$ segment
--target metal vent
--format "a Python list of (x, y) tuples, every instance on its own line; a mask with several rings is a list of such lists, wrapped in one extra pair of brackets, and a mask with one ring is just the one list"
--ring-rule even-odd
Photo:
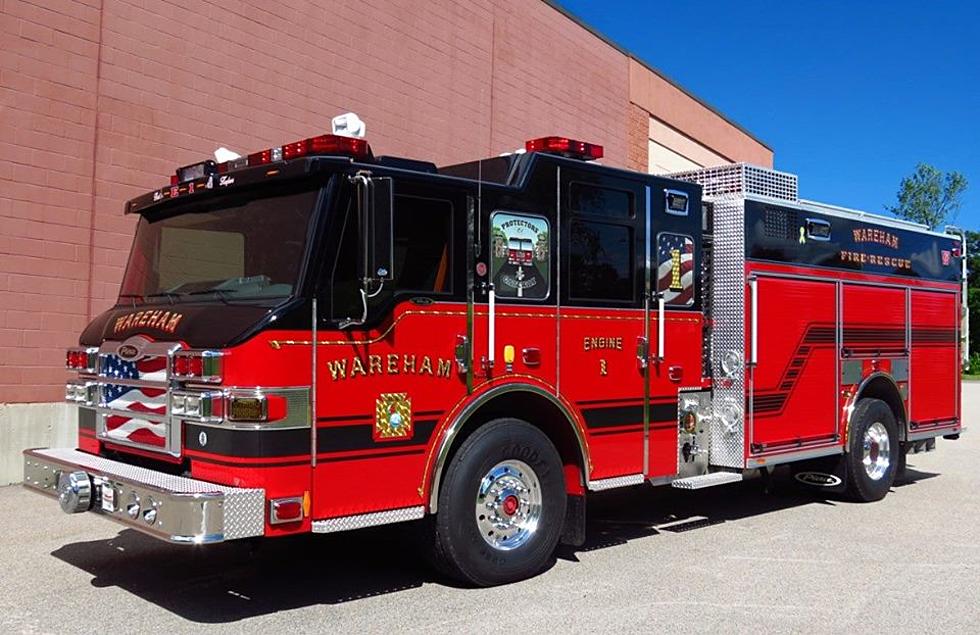
[(798, 177), (795, 175), (745, 163), (737, 163), (663, 175), (670, 178), (692, 182), (702, 185), (704, 197), (714, 197), (730, 194), (742, 195), (749, 194), (769, 197), (774, 199), (798, 202)]
[(799, 221), (797, 212), (792, 210), (786, 210), (771, 208), (767, 208), (764, 212), (764, 231), (766, 237), (783, 240), (787, 239), (792, 240), (796, 239), (799, 226)]

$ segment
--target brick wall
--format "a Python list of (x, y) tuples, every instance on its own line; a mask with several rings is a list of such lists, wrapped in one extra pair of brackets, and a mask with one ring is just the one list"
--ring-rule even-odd
[(114, 302), (135, 222), (121, 213), (124, 200), (165, 183), (175, 167), (206, 158), (219, 144), (244, 152), (325, 132), (332, 116), (352, 109), (365, 120), (374, 151), (451, 163), (518, 148), (529, 137), (559, 133), (603, 143), (608, 165), (646, 166), (631, 146), (630, 59), (541, 0), (438, 0), (422, 4), (411, 0), (279, 0), (155, 0), (0, 0), (0, 402), (58, 401), (62, 397), (64, 348), (73, 344), (89, 319)]
[(647, 173), (649, 164), (649, 129), (650, 113), (632, 102), (629, 106), (628, 119), (627, 154), (626, 167), (632, 170)]

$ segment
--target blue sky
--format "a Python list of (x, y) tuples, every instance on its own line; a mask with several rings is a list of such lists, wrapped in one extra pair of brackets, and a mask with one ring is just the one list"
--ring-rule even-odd
[(877, 212), (894, 203), (899, 181), (921, 162), (964, 173), (970, 182), (957, 223), (980, 230), (980, 2), (883, 2), (825, 2), (741, 0), (737, 2), (665, 2), (657, 0), (560, 0), (564, 7), (752, 132), (775, 150), (775, 168), (799, 174), (801, 197)]

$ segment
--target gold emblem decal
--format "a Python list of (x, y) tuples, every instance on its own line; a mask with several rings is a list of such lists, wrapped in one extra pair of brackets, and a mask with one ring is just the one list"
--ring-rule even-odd
[(376, 420), (373, 437), (375, 441), (411, 438), (413, 432), (412, 423), (411, 400), (407, 393), (382, 393), (376, 401)]

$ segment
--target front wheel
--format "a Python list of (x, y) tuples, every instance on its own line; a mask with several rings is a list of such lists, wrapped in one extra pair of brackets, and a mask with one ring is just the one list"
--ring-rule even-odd
[(439, 510), (434, 522), (434, 552), (439, 568), (452, 576), (471, 584), (486, 586), (508, 583), (536, 575), (550, 560), (558, 541), (565, 512), (566, 498), (562, 464), (556, 448), (541, 431), (527, 423), (516, 419), (497, 419), (487, 423), (465, 440), (448, 465), (440, 489)]
[(853, 410), (850, 425), (849, 451), (846, 458), (847, 476), (847, 495), (856, 501), (867, 502), (880, 500), (886, 495), (894, 482), (902, 450), (899, 443), (897, 424), (893, 413), (887, 404), (880, 399), (861, 399)]

